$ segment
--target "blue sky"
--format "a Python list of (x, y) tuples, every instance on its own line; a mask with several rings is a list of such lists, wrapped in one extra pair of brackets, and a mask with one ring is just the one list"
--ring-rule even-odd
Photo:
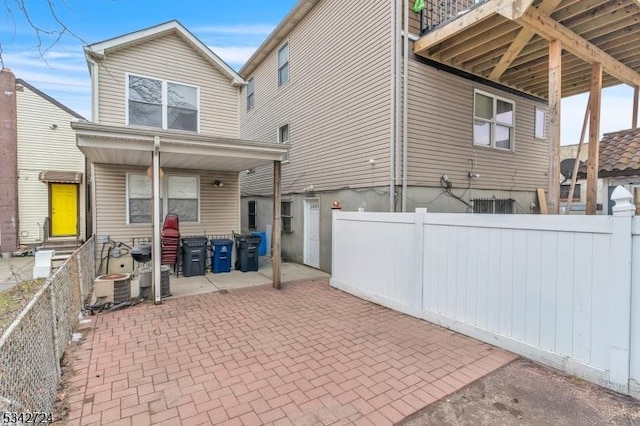
[[(18, 9), (13, 10), (13, 15), (7, 14), (4, 7), (0, 5), (0, 41), (3, 51), (4, 66), (11, 68), (16, 75), (90, 119), (90, 81), (82, 47), (83, 43), (91, 44), (171, 20), (176, 18), (232, 67), (238, 70), (293, 6), (297, 0), (257, 1), (253, 0), (242, 2), (202, 0), (184, 0), (177, 2), (173, 0), (49, 0), (56, 6), (55, 10), (60, 19), (77, 37), (67, 34), (54, 44), (55, 37), (42, 35), (42, 51), (46, 50), (43, 61), (38, 46), (39, 42), (36, 33)], [(47, 0), (26, 0), (28, 11), (32, 20), (37, 26), (49, 31), (60, 29), (49, 9)], [(13, 0), (9, 0), (8, 4), (15, 4)]]
[[(49, 9), (49, 2), (54, 4), (57, 15), (77, 37), (65, 33), (55, 44), (52, 37), (42, 34), (42, 47), (39, 51), (36, 33), (19, 10), (15, 9), (11, 15), (0, 6), (0, 41), (3, 51), (4, 65), (12, 69), (16, 75), (90, 119), (90, 97), (89, 78), (82, 48), (83, 42), (91, 44), (167, 21), (177, 19), (235, 69), (239, 68), (294, 5), (297, 0), (281, 0), (236, 2), (215, 0), (154, 0), (25, 0), (31, 20), (37, 26), (49, 31), (59, 29)], [(631, 124), (632, 90), (627, 85), (605, 89), (603, 95), (601, 132), (607, 132), (629, 128)], [(563, 100), (562, 117), (562, 144), (578, 143), (587, 96), (580, 95)], [(8, 5), (17, 4), (13, 0), (9, 0)], [(40, 50), (45, 51), (43, 60)]]

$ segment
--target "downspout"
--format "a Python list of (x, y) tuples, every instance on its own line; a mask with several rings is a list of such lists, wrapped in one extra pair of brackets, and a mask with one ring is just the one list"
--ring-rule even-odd
[(404, 22), (403, 53), (403, 66), (402, 109), (402, 212), (406, 212), (407, 190), (407, 173), (408, 169), (407, 165), (408, 155), (408, 69), (409, 41), (409, 7), (408, 0), (403, 0), (404, 16)]
[(395, 135), (396, 113), (396, 64), (397, 58), (396, 54), (397, 48), (396, 17), (396, 11), (395, 0), (390, 0), (391, 10), (391, 66), (390, 73), (391, 91), (390, 126), (390, 132), (389, 143), (390, 157), (389, 196), (389, 211), (393, 213), (395, 204)]
[[(91, 80), (91, 121), (97, 123), (99, 122), (99, 110), (98, 106), (99, 92), (99, 70), (98, 63), (90, 57), (88, 52), (86, 52), (86, 58), (89, 65), (89, 69)], [(96, 206), (97, 202), (96, 195), (97, 191), (95, 181), (95, 167), (93, 163), (89, 164), (90, 173), (91, 209), (91, 232), (93, 236), (97, 235), (97, 210)], [(85, 183), (90, 181), (87, 176)], [(87, 235), (84, 239), (88, 239)]]
[[(394, 179), (396, 187), (401, 183), (401, 165), (398, 156), (400, 153), (401, 135), (401, 113), (402, 113), (400, 104), (401, 88), (401, 34), (402, 26), (401, 21), (402, 15), (396, 8), (395, 25), (395, 29), (394, 33), (395, 37), (395, 95), (394, 99), (395, 111), (394, 123), (395, 133), (394, 161), (395, 167), (395, 175)], [(393, 212), (396, 212), (396, 206), (394, 202)], [(394, 201), (396, 197), (394, 187)], [(397, 2), (397, 8), (401, 2)]]
[(94, 60), (87, 53), (86, 58), (90, 68), (91, 84), (91, 121), (95, 123), (99, 123), (99, 110), (98, 106), (99, 92), (99, 68), (97, 62)]

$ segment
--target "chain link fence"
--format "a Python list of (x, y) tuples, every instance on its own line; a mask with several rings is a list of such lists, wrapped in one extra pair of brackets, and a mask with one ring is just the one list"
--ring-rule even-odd
[(78, 322), (79, 314), (85, 299), (90, 293), (93, 283), (95, 270), (94, 251), (94, 241), (92, 237), (67, 260), (46, 282), (21, 313), (0, 338), (0, 411), (19, 412), (50, 412), (55, 401), (57, 387), (60, 377), (60, 360)]

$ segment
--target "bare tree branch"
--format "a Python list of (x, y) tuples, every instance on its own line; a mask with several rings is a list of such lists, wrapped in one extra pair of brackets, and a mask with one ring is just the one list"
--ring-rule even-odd
[[(14, 38), (18, 27), (18, 21), (23, 20), (32, 30), (37, 41), (36, 48), (41, 59), (49, 66), (45, 54), (52, 49), (63, 37), (67, 35), (78, 40), (84, 45), (86, 45), (85, 41), (75, 32), (70, 29), (61, 17), (59, 13), (59, 5), (69, 9), (69, 5), (66, 0), (36, 0), (29, 3), (29, 6), (34, 7), (34, 5), (41, 6), (48, 8), (50, 18), (54, 21), (48, 24), (42, 24), (37, 21), (28, 6), (26, 0), (2, 0), (3, 5), (6, 12), (7, 20), (13, 21), (14, 31)], [(6, 46), (0, 38), (0, 66), (4, 69), (4, 54), (6, 51)]]

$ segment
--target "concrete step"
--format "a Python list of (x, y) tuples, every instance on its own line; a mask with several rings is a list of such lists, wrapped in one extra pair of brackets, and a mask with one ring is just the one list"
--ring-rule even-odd
[(76, 250), (82, 245), (82, 241), (78, 240), (75, 238), (56, 238), (45, 241), (37, 250), (55, 250), (56, 256), (61, 255), (72, 254)]

